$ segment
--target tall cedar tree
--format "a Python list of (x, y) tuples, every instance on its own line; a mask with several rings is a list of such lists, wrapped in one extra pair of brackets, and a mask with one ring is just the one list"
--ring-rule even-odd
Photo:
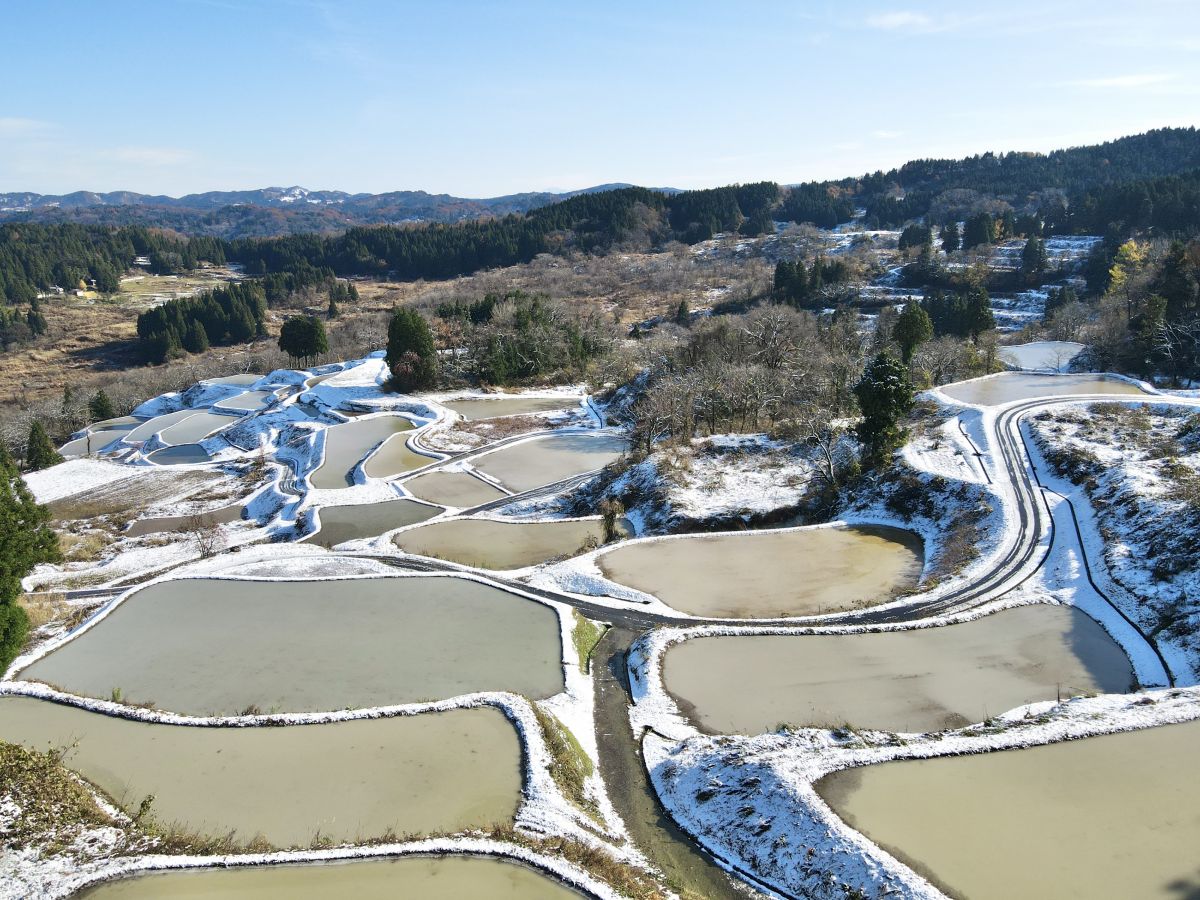
[(5, 669), (22, 648), (28, 629), (28, 622), (25, 612), (16, 602), (22, 592), (21, 581), (38, 563), (59, 561), (61, 557), (56, 536), (48, 525), (49, 513), (45, 507), (37, 504), (8, 453), (0, 447), (0, 673)]
[(953, 253), (960, 249), (961, 242), (961, 238), (957, 222), (950, 222), (942, 227), (941, 232), (941, 246), (944, 251), (948, 253)]
[(392, 385), (397, 391), (406, 392), (431, 388), (436, 385), (437, 373), (436, 352), (432, 333), (425, 319), (415, 310), (404, 308), (396, 308), (389, 323), (388, 342), (385, 360), (392, 375)]
[(855, 431), (867, 450), (868, 459), (875, 463), (883, 463), (888, 453), (903, 443), (904, 435), (898, 424), (901, 417), (912, 408), (913, 392), (906, 366), (886, 352), (881, 352), (868, 364), (854, 389), (863, 418)]
[(94, 422), (110, 419), (116, 416), (115, 409), (111, 400), (105, 391), (101, 389), (89, 400), (88, 407), (90, 419)]
[(933, 326), (928, 314), (917, 300), (909, 300), (897, 320), (892, 332), (892, 337), (901, 348), (903, 363), (909, 363), (918, 346), (933, 337)]
[(36, 471), (44, 469), (63, 461), (63, 457), (55, 450), (44, 427), (41, 422), (34, 420), (31, 425), (28, 440), (25, 460), (26, 468), (30, 471)]

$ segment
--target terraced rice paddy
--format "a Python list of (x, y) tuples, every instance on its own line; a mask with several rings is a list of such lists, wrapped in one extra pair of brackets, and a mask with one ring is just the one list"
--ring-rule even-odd
[(756, 734), (774, 730), (781, 723), (820, 727), (840, 726), (901, 732), (919, 732), (965, 726), (1029, 702), (1093, 693), (1120, 693), (1129, 689), (1134, 677), (1125, 653), (1099, 625), (1076, 609), (1060, 606), (1032, 606), (1006, 610), (963, 624), (901, 631), (850, 635), (732, 636), (696, 638), (669, 648), (664, 659), (664, 683), (698, 725), (712, 732)]
[(699, 617), (760, 618), (819, 614), (885, 602), (893, 592), (912, 586), (920, 575), (922, 560), (921, 542), (908, 532), (887, 528), (826, 527), (702, 535), (626, 544), (600, 555), (596, 561), (607, 578), (655, 596), (673, 608)]
[(477, 519), (457, 519), (408, 530), (396, 535), (395, 544), (409, 553), (435, 557), (481, 568), (496, 570), (516, 569), (541, 563), (554, 558), (574, 555), (591, 546), (598, 546), (604, 539), (602, 523), (596, 520), (514, 523)]
[(520, 415), (561, 410), (578, 407), (580, 398), (562, 397), (543, 398), (542, 397), (499, 397), (482, 399), (468, 398), (446, 402), (444, 405), (461, 415), (466, 421), (475, 421), (504, 416)]
[(601, 468), (619, 457), (628, 446), (624, 438), (605, 434), (567, 433), (540, 437), (508, 446), (472, 459), (473, 465), (515, 492), (521, 492)]
[(325, 433), (325, 454), (323, 463), (309, 477), (314, 488), (325, 489), (338, 489), (350, 486), (352, 472), (370, 452), (384, 441), (393, 436), (413, 429), (412, 423), (402, 417), (393, 415), (368, 418), (330, 427)]
[(72, 747), (65, 763), (117, 801), (127, 812), (136, 812), (143, 799), (151, 795), (154, 820), (210, 835), (233, 834), (246, 842), (258, 835), (275, 846), (309, 846), (315, 839), (362, 840), (387, 834), (424, 833), (493, 825), (512, 819), (521, 792), (520, 747), (514, 728), (500, 711), (484, 708), (378, 719), (274, 728), (196, 727), (135, 722), (31, 698), (1, 697), (0, 732), (8, 740), (38, 749)]
[(321, 507), (318, 514), (321, 529), (306, 540), (329, 548), (346, 541), (375, 537), (391, 530), (420, 522), (439, 514), (441, 510), (437, 507), (402, 499), (376, 503)]
[(220, 897), (229, 900), (324, 900), (336, 897), (353, 897), (359, 900), (458, 900), (465, 898), (488, 898), (492, 900), (568, 900), (582, 896), (555, 880), (526, 867), (497, 859), (456, 855), (447, 857), (410, 857), (316, 865), (283, 865), (154, 874), (110, 882), (79, 894), (89, 900), (200, 900)]
[(941, 389), (946, 395), (960, 402), (981, 405), (998, 405), (1035, 398), (1095, 394), (1121, 396), (1139, 395), (1146, 396), (1145, 392), (1132, 383), (1120, 379), (1091, 375), (1040, 375), (1011, 372), (948, 385)]
[(563, 690), (562, 649), (557, 614), (544, 604), (466, 579), (432, 576), (295, 582), (179, 580), (152, 585), (130, 597), (90, 629), (22, 671), (21, 678), (45, 682), (81, 696), (108, 698), (117, 690), (125, 702), (144, 703), (177, 713), (235, 715), (246, 709), (283, 712), (339, 710), (443, 699), (477, 691), (506, 690), (541, 699)]
[(951, 896), (991, 900), (1013, 898), (1192, 898), (1200, 886), (1200, 779), (1192, 776), (1200, 746), (1200, 722), (1193, 722), (1031, 748), (928, 760), (892, 762), (836, 772), (817, 782), (817, 791), (848, 823), (937, 883)]
[(421, 475), (404, 482), (403, 486), (413, 495), (425, 500), (447, 506), (462, 508), (468, 508), (493, 501), (506, 496), (503, 491), (472, 475), (462, 472), (446, 472), (439, 471)]

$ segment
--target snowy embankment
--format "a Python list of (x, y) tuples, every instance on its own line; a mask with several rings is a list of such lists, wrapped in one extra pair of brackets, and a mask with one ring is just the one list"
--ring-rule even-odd
[(1200, 513), (1200, 405), (1188, 398), (1170, 404), (1159, 402), (1136, 406), (1125, 403), (1065, 404), (1035, 417), (1027, 426), (1045, 485), (1071, 500), (1092, 566), (1092, 575), (1122, 612), (1154, 639), (1180, 685), (1200, 681)]

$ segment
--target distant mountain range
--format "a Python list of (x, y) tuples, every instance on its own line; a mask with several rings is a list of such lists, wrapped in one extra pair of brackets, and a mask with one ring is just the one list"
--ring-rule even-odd
[[(171, 228), (182, 232), (231, 238), (342, 230), (358, 225), (397, 224), (408, 222), (453, 222), (520, 213), (578, 195), (630, 186), (619, 182), (564, 193), (530, 192), (483, 199), (464, 198), (421, 191), (400, 191), (377, 194), (311, 190), (298, 186), (239, 191), (216, 191), (176, 197), (121, 191), (103, 193), (80, 191), (63, 195), (45, 195), (28, 192), (0, 193), (0, 221), (74, 222), (85, 224), (141, 225)], [(675, 193), (677, 189), (663, 188), (664, 193)]]

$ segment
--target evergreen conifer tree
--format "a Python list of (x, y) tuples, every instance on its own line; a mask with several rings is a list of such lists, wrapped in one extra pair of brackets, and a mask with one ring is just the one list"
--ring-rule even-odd
[(22, 649), (28, 629), (28, 620), (24, 611), (16, 602), (22, 593), (21, 580), (38, 563), (61, 560), (56, 534), (48, 526), (49, 514), (45, 507), (37, 504), (6, 450), (0, 447), (0, 672), (4, 671), (12, 660)]
[(105, 391), (101, 389), (89, 400), (88, 407), (90, 418), (92, 422), (107, 420), (115, 417), (116, 413), (111, 400)]
[(31, 471), (36, 471), (44, 469), (63, 461), (63, 457), (55, 450), (44, 427), (40, 421), (34, 420), (31, 424), (27, 445), (25, 460), (26, 468)]
[(431, 388), (436, 384), (437, 374), (436, 351), (432, 333), (424, 318), (417, 311), (401, 307), (394, 310), (389, 326), (387, 350), (385, 360), (392, 374), (392, 383), (397, 390), (405, 392)]

